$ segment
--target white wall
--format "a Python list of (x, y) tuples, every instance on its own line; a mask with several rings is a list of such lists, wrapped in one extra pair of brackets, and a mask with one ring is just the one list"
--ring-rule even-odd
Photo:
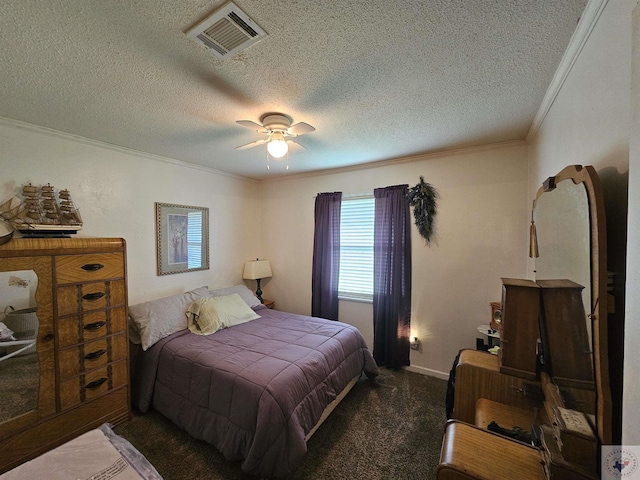
[[(638, 265), (638, 243), (631, 243), (625, 259), (627, 220), (627, 186), (632, 193), (634, 184), (629, 184), (629, 145), (631, 118), (630, 98), (631, 84), (631, 14), (637, 0), (606, 1), (606, 5), (531, 144), (529, 195), (532, 199), (545, 178), (553, 175), (569, 164), (593, 165), (602, 181), (605, 199), (609, 269), (616, 272), (618, 283), (616, 294), (618, 311), (614, 332), (623, 319), (625, 262)], [(631, 444), (640, 444), (640, 419), (635, 408), (624, 409), (623, 440)], [(640, 396), (636, 375), (633, 382), (626, 382), (624, 386), (627, 405), (637, 404)], [(632, 369), (640, 362), (640, 350), (628, 345), (625, 350), (624, 369)], [(630, 333), (637, 329), (637, 317), (626, 313), (627, 342), (632, 341)], [(629, 218), (630, 230), (638, 219)], [(611, 352), (612, 357), (619, 352)]]
[[(415, 184), (421, 175), (439, 189), (441, 197), (434, 245), (426, 248), (414, 227), (413, 244), (413, 295), (412, 318), (414, 333), (423, 340), (421, 351), (412, 351), (412, 365), (418, 370), (446, 377), (456, 353), (462, 348), (474, 348), (478, 324), (489, 322), (490, 302), (500, 299), (500, 276), (524, 276), (526, 269), (526, 235), (528, 218), (526, 146), (520, 143), (399, 160), (365, 169), (260, 183), (187, 165), (0, 118), (1, 170), (0, 199), (7, 198), (28, 182), (38, 185), (50, 183), (57, 188), (69, 188), (85, 222), (81, 235), (121, 237), (126, 238), (130, 305), (205, 285), (222, 286), (240, 282), (243, 262), (255, 257), (271, 259), (274, 278), (263, 281), (264, 297), (275, 300), (278, 309), (310, 314), (314, 195), (318, 192), (340, 190), (346, 193), (370, 191), (377, 187), (402, 183)], [(205, 206), (210, 209), (210, 270), (157, 277), (156, 273), (154, 202), (158, 202)], [(341, 318), (358, 326), (372, 345), (372, 305), (343, 301), (340, 307)]]
[[(123, 237), (127, 243), (128, 284), (130, 304), (185, 291), (205, 285), (213, 287), (240, 283), (244, 261), (263, 255), (260, 246), (260, 235), (256, 234), (261, 225), (257, 187), (256, 182), (121, 149), (0, 118), (0, 199), (5, 199), (20, 191), (21, 185), (31, 182), (35, 185), (50, 183), (58, 189), (68, 188), (83, 217), (84, 227), (80, 234), (88, 236)], [(155, 221), (155, 202), (171, 203), (208, 207), (210, 220), (210, 270), (162, 276), (156, 276)]]
[[(421, 176), (437, 188), (441, 197), (436, 222), (436, 240), (431, 247), (425, 246), (415, 227), (412, 235), (413, 255), (412, 329), (422, 342), (421, 351), (411, 351), (412, 368), (447, 378), (454, 357), (461, 348), (475, 348), (478, 324), (490, 322), (490, 302), (501, 300), (501, 277), (522, 277), (526, 272), (528, 222), (527, 177), (527, 147), (521, 143), (404, 159), (368, 168), (265, 182), (261, 187), (264, 199), (261, 209), (270, 227), (264, 231), (264, 251), (272, 263), (274, 276), (266, 283), (264, 295), (275, 300), (278, 308), (305, 314), (310, 314), (314, 207), (315, 195), (320, 192), (341, 191), (346, 194), (372, 192), (374, 188), (404, 183), (414, 186)], [(372, 347), (372, 304), (340, 301), (340, 320), (358, 326)]]
[(565, 166), (572, 164), (592, 165), (599, 171), (610, 168), (622, 173), (628, 172), (628, 151), (630, 116), (629, 99), (630, 83), (631, 33), (630, 13), (635, 0), (609, 1), (576, 61), (532, 143), (532, 159), (529, 178), (530, 182), (530, 197), (533, 199), (538, 188), (547, 177), (553, 175)]
[(637, 383), (640, 376), (640, 295), (640, 254), (638, 246), (640, 245), (640, 7), (636, 6), (633, 15), (633, 51), (632, 90), (631, 103), (633, 114), (630, 147), (628, 237), (627, 274), (627, 298), (625, 328), (625, 342), (624, 385), (623, 408), (624, 420), (622, 436), (622, 443), (629, 445), (640, 445), (640, 417), (637, 413), (640, 402), (640, 388)]

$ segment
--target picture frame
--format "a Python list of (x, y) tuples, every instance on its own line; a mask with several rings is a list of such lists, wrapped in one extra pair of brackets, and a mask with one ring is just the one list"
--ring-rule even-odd
[(205, 207), (190, 206), (155, 202), (156, 218), (156, 241), (157, 263), (157, 276), (164, 275), (182, 273), (209, 269), (209, 209)]

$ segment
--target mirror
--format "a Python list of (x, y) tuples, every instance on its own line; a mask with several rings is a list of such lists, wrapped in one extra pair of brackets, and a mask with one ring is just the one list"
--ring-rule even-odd
[(585, 287), (581, 292), (586, 312), (585, 319), (590, 340), (591, 342), (591, 323), (589, 319), (591, 301), (590, 238), (589, 203), (584, 185), (565, 181), (557, 185), (555, 189), (548, 191), (537, 200), (534, 210), (534, 218), (538, 236), (539, 256), (536, 260), (535, 267), (536, 279), (569, 279)]
[(34, 270), (21, 270), (17, 271), (0, 272), (0, 321), (4, 326), (0, 343), (0, 423), (22, 415), (37, 408), (40, 375), (37, 351), (37, 339), (39, 324), (37, 313), (36, 295), (38, 278)]
[(585, 313), (586, 329), (591, 347), (595, 380), (595, 396), (572, 388), (570, 394), (584, 403), (582, 410), (595, 414), (598, 437), (602, 443), (611, 443), (611, 399), (608, 376), (606, 267), (606, 246), (604, 205), (600, 181), (593, 167), (574, 165), (565, 168), (554, 177), (547, 179), (537, 193), (533, 208), (533, 220), (537, 237), (539, 257), (535, 259), (535, 280), (568, 279), (583, 286), (582, 297)]

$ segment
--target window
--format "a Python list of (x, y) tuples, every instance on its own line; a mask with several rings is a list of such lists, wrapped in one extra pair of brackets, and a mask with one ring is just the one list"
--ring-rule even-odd
[(340, 247), (339, 292), (339, 298), (371, 301), (373, 297), (373, 254), (374, 232), (374, 199), (373, 195), (343, 198), (341, 206), (340, 233)]
[(202, 265), (202, 232), (203, 224), (202, 226), (203, 212), (201, 211), (188, 211), (187, 230), (188, 268), (196, 268)]

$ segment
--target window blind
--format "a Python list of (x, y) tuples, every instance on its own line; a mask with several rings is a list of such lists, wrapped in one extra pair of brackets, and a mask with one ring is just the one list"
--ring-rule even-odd
[(202, 212), (188, 212), (187, 237), (188, 259), (188, 268), (198, 268), (202, 266), (202, 219), (203, 217)]
[(373, 300), (373, 260), (374, 200), (373, 196), (343, 199), (341, 207), (340, 232), (340, 244), (339, 297), (364, 300)]

